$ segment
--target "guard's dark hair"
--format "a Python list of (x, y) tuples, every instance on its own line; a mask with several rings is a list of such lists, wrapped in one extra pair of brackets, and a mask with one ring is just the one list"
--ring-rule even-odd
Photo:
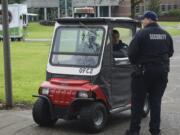
[(117, 30), (113, 30), (114, 31), (111, 33), (116, 34), (120, 35), (119, 31)]

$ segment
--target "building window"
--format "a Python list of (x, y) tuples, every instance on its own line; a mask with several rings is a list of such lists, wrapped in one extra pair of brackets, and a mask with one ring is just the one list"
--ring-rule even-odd
[(174, 5), (174, 9), (177, 9), (177, 5)]
[(175, 4), (161, 4), (161, 11), (168, 11), (173, 9), (177, 9), (179, 7)]
[(107, 11), (109, 11), (108, 6), (101, 6), (100, 9), (100, 16), (103, 17), (108, 17), (109, 16), (109, 12)]
[(140, 6), (138, 6), (140, 5), (136, 6), (135, 11), (136, 13), (140, 13)]
[(166, 11), (166, 5), (161, 5), (161, 11)]
[(172, 5), (168, 5), (168, 10), (171, 10), (172, 9)]

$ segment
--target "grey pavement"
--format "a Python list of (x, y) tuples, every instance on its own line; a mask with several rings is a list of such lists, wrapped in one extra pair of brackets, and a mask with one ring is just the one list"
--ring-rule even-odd
[[(80, 122), (76, 121), (69, 121), (59, 120), (55, 127), (51, 128), (43, 128), (38, 126), (34, 123), (32, 119), (31, 110), (19, 111), (11, 110), (13, 111), (0, 111), (0, 135), (89, 135), (82, 129), (81, 125), (82, 126)], [(175, 55), (172, 59), (171, 64), (171, 71), (169, 77), (169, 82), (165, 95), (163, 99), (162, 112), (162, 135), (180, 135), (180, 105), (179, 107), (180, 99), (180, 37), (176, 37), (174, 38), (175, 48)], [(105, 130), (97, 135), (124, 135), (125, 130), (128, 128), (130, 119), (130, 111), (127, 111), (111, 117), (110, 118), (108, 124)], [(141, 135), (149, 135), (148, 131), (148, 127), (149, 117), (142, 121), (142, 128)]]

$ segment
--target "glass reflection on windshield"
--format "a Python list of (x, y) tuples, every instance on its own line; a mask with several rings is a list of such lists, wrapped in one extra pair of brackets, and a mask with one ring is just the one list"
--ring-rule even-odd
[(55, 38), (53, 50), (51, 58), (52, 64), (76, 66), (96, 66), (98, 63), (102, 46), (103, 42), (104, 34), (104, 29), (100, 27), (101, 28), (95, 27), (71, 27), (73, 28), (67, 27), (61, 27), (57, 29), (57, 30)]

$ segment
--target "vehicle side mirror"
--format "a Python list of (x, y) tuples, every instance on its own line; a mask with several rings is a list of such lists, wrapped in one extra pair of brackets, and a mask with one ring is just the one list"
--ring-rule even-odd
[(130, 65), (130, 61), (129, 61), (128, 57), (123, 57), (125, 58), (114, 58), (114, 60), (115, 66), (126, 65)]

